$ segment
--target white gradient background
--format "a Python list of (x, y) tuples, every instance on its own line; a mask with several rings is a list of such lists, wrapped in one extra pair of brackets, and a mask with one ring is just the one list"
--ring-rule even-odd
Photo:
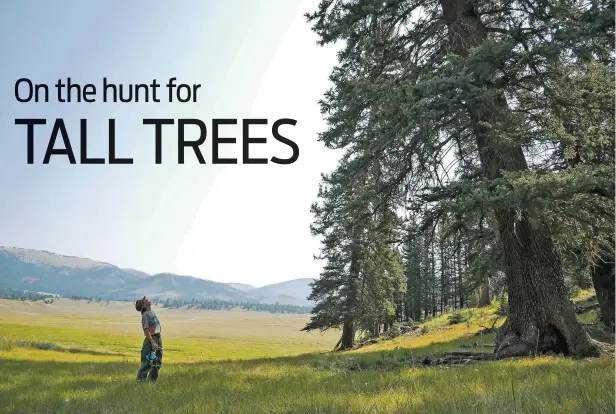
[[(315, 200), (321, 173), (334, 168), (338, 155), (317, 142), (317, 134), (325, 128), (317, 103), (328, 86), (328, 76), (336, 60), (335, 47), (321, 48), (302, 14), (315, 10), (319, 0), (237, 0), (164, 2), (160, 1), (43, 1), (0, 2), (0, 245), (39, 249), (98, 260), (151, 273), (166, 271), (220, 281), (262, 285), (302, 277), (318, 277), (322, 264), (312, 259), (320, 243), (310, 235), (310, 204)], [(241, 164), (241, 119), (254, 117), (270, 119), (268, 127), (251, 127), (253, 137), (268, 137), (268, 143), (251, 145), (251, 156), (289, 158), (292, 149), (271, 137), (271, 125), (277, 118), (296, 118), (298, 125), (283, 127), (281, 132), (300, 145), (299, 161), (291, 165), (211, 165), (211, 118), (238, 118), (239, 126), (222, 128), (221, 136), (237, 137), (237, 145), (221, 145), (221, 156), (236, 156)], [(107, 157), (107, 119), (116, 118), (117, 156), (134, 158), (134, 165), (70, 165), (66, 157), (53, 156), (49, 165), (41, 165), (54, 118), (65, 118), (74, 151), (79, 158), (79, 119), (88, 118), (88, 155)], [(102, 103), (101, 78), (117, 83), (150, 83), (154, 78), (163, 85), (172, 76), (182, 83), (201, 84), (198, 103), (167, 103), (166, 89), (159, 87), (161, 103)], [(186, 150), (186, 164), (178, 166), (175, 127), (163, 128), (163, 165), (154, 165), (154, 127), (142, 125), (142, 118), (200, 118), (208, 124), (208, 137), (202, 149), (207, 164), (200, 166), (191, 150)], [(97, 103), (56, 103), (53, 94), (49, 103), (18, 103), (14, 98), (14, 83), (23, 76), (36, 82), (52, 84), (69, 76), (76, 82), (97, 85)], [(13, 124), (16, 118), (48, 118), (48, 125), (35, 128), (35, 165), (26, 164), (26, 127)]]

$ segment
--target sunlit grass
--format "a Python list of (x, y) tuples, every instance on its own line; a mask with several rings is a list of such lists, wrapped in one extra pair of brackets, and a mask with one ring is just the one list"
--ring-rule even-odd
[(591, 298), (596, 296), (594, 289), (583, 289), (578, 292), (572, 299), (574, 302), (581, 302), (589, 300)]
[[(24, 309), (49, 309), (20, 304), (16, 313), (0, 310), (0, 413), (123, 413), (146, 412), (179, 413), (327, 413), (331, 412), (390, 413), (614, 413), (614, 359), (610, 357), (583, 361), (546, 357), (500, 362), (487, 362), (462, 366), (421, 367), (414, 362), (418, 356), (459, 349), (460, 344), (493, 343), (493, 334), (474, 336), (479, 329), (491, 326), (498, 305), (465, 311), (461, 322), (450, 326), (447, 315), (426, 321), (424, 334), (414, 333), (345, 353), (322, 354), (337, 341), (337, 333), (306, 339), (299, 330), (303, 323), (298, 319), (270, 315), (170, 312), (164, 315), (163, 323), (176, 324), (176, 330), (164, 337), (165, 361), (158, 384), (135, 386), (141, 340), (137, 321), (119, 313), (119, 308), (96, 312), (86, 306), (87, 317), (69, 317), (72, 304), (68, 303), (53, 314), (25, 313)], [(60, 351), (46, 350), (52, 345), (63, 347)], [(118, 353), (114, 355), (100, 355), (87, 352)]]
[[(22, 346), (15, 345), (17, 341), (42, 344), (51, 343), (63, 348), (102, 353), (113, 353), (122, 356), (138, 358), (143, 340), (143, 335), (125, 335), (75, 328), (35, 327), (19, 325), (0, 324), (0, 331), (2, 335), (0, 342), (0, 355), (6, 355), (7, 351), (12, 353), (17, 357), (25, 352)], [(295, 355), (315, 352), (321, 349), (300, 344), (298, 345), (287, 342), (262, 341), (199, 338), (163, 337), (163, 344), (166, 362), (190, 362), (206, 360), (247, 359)]]
[(578, 315), (578, 319), (583, 323), (586, 324), (590, 324), (597, 323), (598, 319), (598, 311), (597, 309), (593, 309), (589, 311)]
[(494, 303), (488, 307), (464, 310), (459, 312), (463, 315), (465, 321), (453, 325), (449, 324), (448, 318), (451, 313), (432, 318), (420, 325), (419, 329), (412, 335), (405, 335), (389, 340), (384, 340), (369, 346), (351, 352), (359, 353), (372, 352), (376, 350), (407, 349), (415, 349), (420, 350), (425, 354), (455, 350), (459, 350), (461, 345), (480, 345), (473, 350), (486, 352), (493, 348), (483, 347), (493, 343), (494, 334), (480, 335), (474, 335), (480, 330), (487, 327), (498, 327), (504, 322), (504, 318), (497, 316), (498, 303)]
[(364, 370), (350, 372), (329, 367), (321, 368), (310, 362), (313, 357), (297, 357), (292, 359), (172, 364), (164, 368), (158, 385), (134, 386), (134, 363), (80, 362), (76, 363), (11, 361), (3, 360), (0, 364), (5, 374), (0, 381), (0, 399), (6, 412), (69, 412), (73, 413), (158, 412), (173, 413), (188, 412), (248, 412), (255, 413), (278, 412), (320, 413), (324, 412), (441, 413), (477, 412), (481, 413), (614, 412), (613, 360), (609, 358), (579, 362), (558, 358), (542, 358), (450, 368), (400, 368), (392, 371)]

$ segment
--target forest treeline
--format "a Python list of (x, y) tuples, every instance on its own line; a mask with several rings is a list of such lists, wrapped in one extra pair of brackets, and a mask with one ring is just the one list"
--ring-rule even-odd
[[(153, 300), (154, 305), (164, 308), (175, 309), (185, 307), (191, 309), (214, 310), (228, 310), (237, 308), (248, 311), (267, 312), (275, 314), (307, 314), (311, 312), (312, 307), (293, 305), (288, 305), (276, 303), (272, 304), (220, 300), (214, 299), (204, 299), (168, 298), (163, 300), (157, 298)], [(43, 294), (31, 291), (0, 287), (0, 299), (5, 299), (27, 301), (46, 301), (52, 303), (60, 297), (59, 295), (49, 294)], [(70, 300), (85, 300), (89, 303), (93, 302), (109, 304), (109, 300), (104, 300), (99, 296), (95, 297), (81, 296), (71, 296)], [(132, 302), (128, 300), (123, 300), (126, 302)]]
[(485, 305), (496, 296), (508, 305), (507, 317), (496, 336), (495, 357), (504, 357), (552, 352), (578, 357), (598, 355), (607, 347), (591, 338), (577, 319), (569, 297), (577, 289), (594, 287), (605, 328), (614, 331), (614, 1), (580, 1), (378, 0), (323, 0), (307, 18), (322, 45), (333, 43), (341, 45), (337, 64), (330, 75), (331, 85), (320, 104), (328, 128), (318, 138), (326, 147), (343, 152), (336, 170), (322, 176), (311, 229), (323, 242), (318, 258), (324, 261), (324, 271), (313, 284), (310, 299), (318, 302), (305, 330), (343, 328), (338, 349), (352, 348), (358, 333), (377, 336), (398, 321), (419, 321), (453, 309)]
[(228, 310), (236, 308), (249, 311), (270, 312), (268, 313), (281, 314), (285, 313), (292, 314), (308, 314), (313, 309), (310, 307), (293, 305), (256, 303), (251, 302), (231, 301), (212, 299), (187, 299), (176, 298), (172, 299), (161, 300), (155, 299), (153, 304), (166, 308), (175, 308), (186, 307), (190, 309), (221, 310)]
[(12, 288), (0, 287), (0, 299), (5, 299), (25, 301), (31, 301), (52, 300), (58, 297), (58, 295), (48, 294), (42, 294), (42, 293), (25, 290), (13, 289)]

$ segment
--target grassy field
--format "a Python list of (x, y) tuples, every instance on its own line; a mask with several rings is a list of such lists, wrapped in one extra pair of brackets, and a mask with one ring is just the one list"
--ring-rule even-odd
[[(459, 345), (470, 345), (477, 351), (494, 340), (492, 335), (474, 335), (481, 327), (492, 325), (495, 307), (464, 311), (460, 324), (448, 325), (447, 315), (429, 320), (421, 331), (343, 353), (326, 353), (337, 342), (338, 332), (324, 334), (300, 332), (309, 315), (284, 315), (239, 311), (203, 311), (155, 309), (163, 325), (165, 361), (159, 382), (155, 385), (134, 383), (142, 337), (139, 330), (139, 315), (129, 303), (86, 303), (63, 299), (52, 304), (0, 300), (0, 413), (117, 413), (132, 412), (195, 413), (229, 412), (272, 413), (376, 412), (391, 413), (614, 413), (614, 359), (610, 357), (580, 361), (548, 357), (441, 367), (420, 367), (421, 356), (460, 349)], [(591, 324), (593, 315), (583, 315)]]
[[(307, 315), (276, 315), (263, 312), (248, 312), (239, 310), (223, 311), (206, 311), (179, 309), (167, 309), (155, 307), (164, 329), (165, 360), (169, 362), (196, 362), (204, 360), (257, 358), (295, 355), (330, 350), (339, 337), (334, 331), (326, 334), (300, 332), (307, 319)], [(67, 356), (48, 352), (40, 355), (27, 349), (7, 349), (14, 340), (33, 342), (51, 343), (61, 347), (116, 355), (115, 359), (124, 357), (134, 359), (139, 352), (143, 338), (140, 328), (140, 314), (135, 311), (131, 303), (113, 302), (108, 304), (62, 299), (53, 304), (0, 300), (0, 339), (0, 358), (54, 358), (66, 361)], [(108, 360), (113, 360), (112, 355), (106, 355)], [(85, 357), (73, 355), (77, 359)]]

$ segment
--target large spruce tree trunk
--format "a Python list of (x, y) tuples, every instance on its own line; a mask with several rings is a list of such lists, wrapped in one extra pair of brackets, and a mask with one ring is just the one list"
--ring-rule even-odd
[[(539, 223), (532, 220), (526, 212), (506, 207), (494, 210), (504, 251), (506, 278), (508, 290), (509, 316), (497, 334), (495, 354), (497, 358), (543, 353), (550, 351), (578, 357), (598, 355), (599, 347), (584, 330), (576, 317), (566, 291), (559, 257), (547, 229)], [(468, 109), (485, 178), (492, 179), (500, 177), (502, 171), (518, 171), (528, 169), (521, 145), (501, 142), (482, 126), (482, 121), (489, 121), (489, 112), (496, 109), (485, 108), (486, 102), (469, 102)], [(480, 44), (486, 37), (487, 32), (475, 10), (475, 1), (465, 0), (441, 0), (444, 16), (449, 32), (449, 50), (460, 56), (468, 56), (469, 49)], [(504, 96), (497, 104), (499, 110), (507, 110)]]
[(605, 252), (597, 263), (592, 268), (592, 279), (600, 309), (601, 319), (605, 326), (613, 332), (615, 329), (615, 292), (616, 288), (615, 277), (615, 267), (613, 254)]
[(543, 227), (532, 222), (525, 212), (517, 217), (509, 209), (496, 212), (505, 255), (505, 267), (507, 283), (509, 307), (509, 316), (496, 335), (496, 357), (522, 356), (550, 351), (576, 357), (595, 356), (599, 354), (599, 347), (587, 334), (577, 319), (568, 296), (561, 271), (561, 263), (551, 238)]

